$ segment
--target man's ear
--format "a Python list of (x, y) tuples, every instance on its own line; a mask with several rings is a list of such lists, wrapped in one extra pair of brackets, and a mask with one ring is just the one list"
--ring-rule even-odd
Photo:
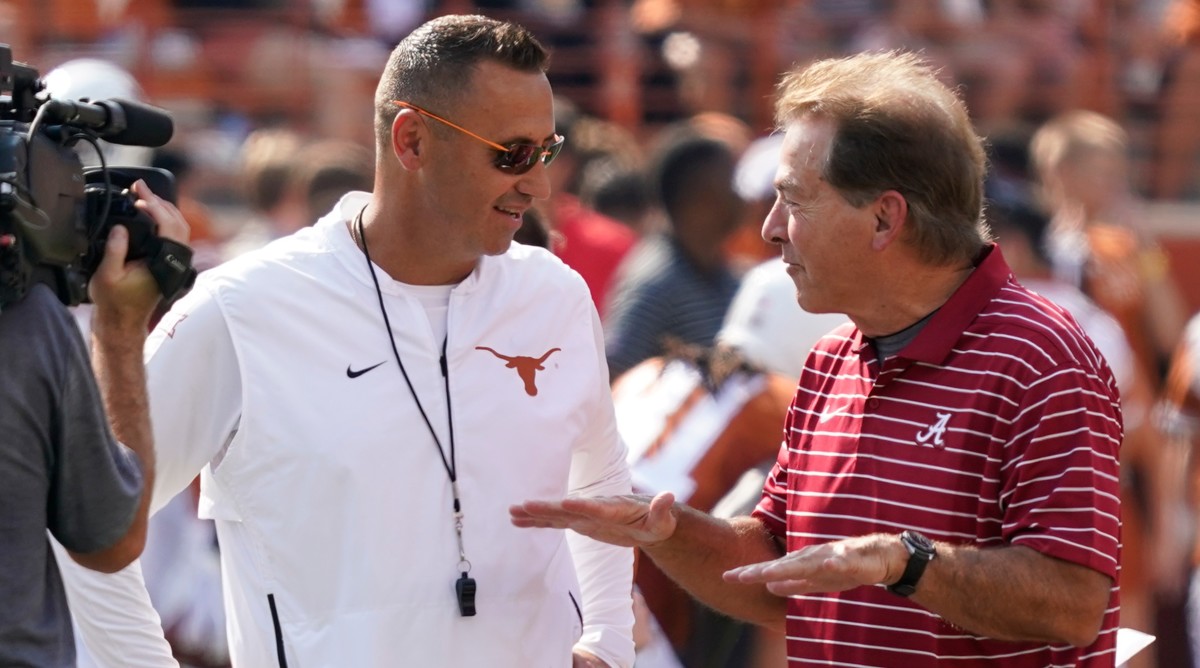
[(883, 250), (898, 239), (906, 225), (908, 210), (907, 201), (903, 195), (895, 190), (888, 190), (881, 194), (873, 204), (876, 221), (873, 233), (872, 245), (875, 250)]
[(393, 152), (397, 158), (402, 167), (408, 170), (418, 169), (423, 163), (424, 150), (427, 146), (427, 136), (428, 130), (417, 113), (408, 110), (401, 110), (392, 122), (391, 135)]

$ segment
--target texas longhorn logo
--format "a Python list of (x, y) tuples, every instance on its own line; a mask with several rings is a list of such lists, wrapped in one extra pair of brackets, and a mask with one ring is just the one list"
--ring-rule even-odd
[(551, 348), (539, 358), (523, 356), (507, 356), (500, 353), (491, 348), (477, 345), (476, 349), (490, 352), (496, 357), (506, 362), (506, 368), (516, 368), (519, 376), (524, 383), (526, 393), (530, 396), (536, 396), (538, 392), (535, 382), (536, 372), (544, 369), (543, 363), (555, 352), (560, 352), (561, 348)]

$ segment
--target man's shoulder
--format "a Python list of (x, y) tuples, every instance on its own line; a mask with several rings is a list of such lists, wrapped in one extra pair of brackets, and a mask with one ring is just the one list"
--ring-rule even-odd
[(485, 257), (484, 261), (490, 274), (483, 277), (484, 282), (492, 282), (498, 278), (524, 282), (561, 281), (566, 280), (571, 283), (578, 282), (583, 289), (587, 289), (578, 273), (549, 250), (535, 246), (513, 243), (508, 251), (502, 255)]
[(0, 312), (0, 340), (8, 341), (9, 345), (18, 345), (36, 341), (38, 346), (43, 348), (66, 345), (70, 342), (70, 337), (76, 337), (77, 326), (69, 311), (47, 285), (40, 283), (35, 283), (21, 300), (5, 306)]
[(518, 309), (528, 313), (541, 313), (550, 318), (585, 318), (588, 309), (594, 309), (587, 285), (579, 274), (546, 249), (514, 243), (506, 253), (495, 256), (485, 256), (476, 272), (455, 291), (467, 300), (462, 305), (468, 309), (501, 314)]
[(25, 295), (17, 301), (6, 305), (0, 311), (4, 316), (21, 314), (21, 317), (45, 318), (66, 320), (68, 313), (65, 307), (48, 285), (40, 282), (35, 282), (28, 289)]
[(205, 272), (200, 276), (207, 282), (223, 285), (242, 285), (251, 289), (273, 279), (282, 279), (287, 277), (312, 276), (314, 271), (319, 273), (333, 259), (334, 251), (322, 230), (306, 228), (298, 232), (275, 240), (257, 249), (244, 253)]
[(979, 315), (991, 318), (990, 323), (994, 326), (1027, 332), (1032, 336), (1053, 336), (1065, 333), (1082, 333), (1082, 328), (1064, 305), (1013, 280), (1005, 286)]
[(1066, 308), (1015, 282), (1009, 282), (980, 314), (976, 326), (968, 330), (967, 335), (976, 337), (981, 344), (994, 352), (1008, 355), (1032, 372), (1041, 373), (1063, 366), (1075, 366), (1096, 374), (1104, 364), (1101, 353), (1075, 318)]

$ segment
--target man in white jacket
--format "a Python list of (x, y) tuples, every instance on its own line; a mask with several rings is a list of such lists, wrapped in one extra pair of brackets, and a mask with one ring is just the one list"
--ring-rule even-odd
[[(526, 209), (550, 193), (546, 169), (559, 150), (543, 47), (522, 27), (477, 16), (447, 16), (426, 23), (399, 43), (376, 90), (376, 179), (373, 193), (351, 193), (317, 224), (207, 273), (157, 327), (146, 353), (159, 467), (155, 498), (160, 505), (201, 472), (201, 515), (215, 520), (221, 545), (232, 660), (236, 666), (505, 666), (513, 668), (630, 666), (633, 658), (631, 598), (632, 552), (556, 530), (522, 531), (508, 523), (507, 506), (529, 497), (624, 494), (631, 488), (622, 445), (616, 430), (598, 319), (583, 280), (544, 249), (511, 244)], [(152, 616), (111, 610), (111, 600), (143, 600), (136, 568), (104, 579), (74, 572), (68, 581), (82, 632), (99, 658), (117, 665), (153, 665)]]

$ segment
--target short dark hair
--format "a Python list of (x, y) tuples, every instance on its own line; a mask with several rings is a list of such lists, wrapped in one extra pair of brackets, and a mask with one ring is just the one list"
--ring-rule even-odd
[(1041, 208), (1031, 201), (1016, 199), (989, 201), (986, 209), (988, 221), (1003, 245), (1009, 235), (1019, 235), (1024, 238), (1038, 262), (1047, 266), (1051, 264), (1047, 243), (1047, 234), (1050, 224), (1050, 218)]
[(388, 145), (391, 126), (399, 110), (392, 100), (403, 100), (439, 113), (450, 113), (476, 65), (486, 60), (498, 63), (519, 71), (534, 73), (546, 71), (549, 61), (549, 53), (531, 32), (518, 24), (500, 21), (479, 15), (448, 15), (433, 19), (419, 26), (400, 42), (392, 52), (378, 85), (375, 97), (375, 125), (377, 146)]
[(985, 156), (982, 139), (976, 135), (962, 100), (939, 79), (937, 71), (915, 54), (901, 52), (871, 53), (819, 61), (784, 76), (776, 103), (776, 121), (782, 130), (790, 123), (810, 115), (831, 120), (837, 129), (822, 175), (851, 205), (862, 206), (889, 189), (902, 193), (909, 206), (907, 239), (926, 262), (941, 265), (973, 260), (991, 237), (982, 215)]
[(696, 197), (695, 182), (700, 175), (721, 165), (729, 165), (731, 170), (736, 159), (730, 147), (721, 141), (689, 131), (667, 131), (667, 136), (659, 146), (650, 162), (651, 182), (669, 219), (674, 223), (685, 202)]
[(607, 158), (592, 160), (583, 170), (580, 179), (579, 197), (583, 204), (602, 214), (631, 225), (652, 209), (654, 205), (646, 175), (642, 169), (623, 166), (618, 161)]
[(303, 201), (308, 213), (310, 223), (329, 212), (343, 195), (351, 191), (369, 191), (373, 188), (374, 168), (371, 151), (361, 144), (345, 140), (329, 139), (306, 145), (299, 153), (290, 180), (290, 186)]

